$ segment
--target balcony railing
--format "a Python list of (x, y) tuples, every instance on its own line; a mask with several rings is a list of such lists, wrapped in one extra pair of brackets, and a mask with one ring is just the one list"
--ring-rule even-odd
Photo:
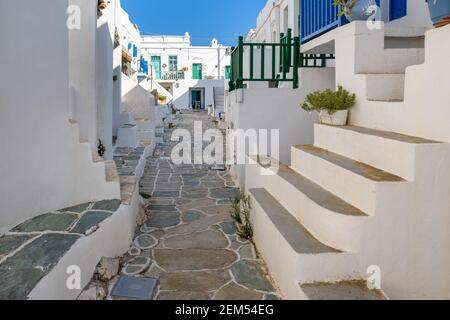
[(347, 21), (344, 16), (338, 17), (339, 8), (334, 6), (333, 5), (334, 0), (300, 0), (300, 19), (301, 41), (304, 43), (330, 30), (347, 23)]
[(183, 71), (163, 71), (161, 75), (161, 80), (172, 80), (170, 81), (184, 80), (185, 78), (185, 72)]
[[(333, 5), (334, 0), (300, 0), (300, 39), (302, 44), (313, 39), (337, 27), (347, 24), (348, 20), (344, 16), (340, 17), (337, 15), (341, 8)], [(391, 8), (391, 12), (393, 6), (398, 7), (406, 14), (406, 0), (390, 0)], [(380, 0), (375, 0), (375, 3), (380, 7)], [(397, 18), (390, 17), (390, 21)]]
[(286, 35), (281, 34), (281, 39), (279, 43), (244, 43), (243, 37), (239, 37), (238, 46), (232, 49), (231, 60), (231, 72), (229, 84), (229, 90), (242, 89), (245, 82), (270, 82), (277, 88), (280, 82), (292, 82), (294, 90), (299, 87), (298, 68), (315, 68), (326, 67), (326, 60), (330, 59), (334, 59), (334, 55), (305, 55), (300, 52), (300, 41), (299, 37), (292, 37), (292, 30), (289, 29)]

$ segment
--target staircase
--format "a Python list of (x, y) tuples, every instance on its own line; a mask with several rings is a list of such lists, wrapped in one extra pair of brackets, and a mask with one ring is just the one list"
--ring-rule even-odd
[(100, 157), (97, 152), (92, 150), (91, 144), (87, 141), (80, 140), (79, 127), (77, 121), (69, 120), (69, 124), (71, 129), (72, 140), (77, 152), (75, 152), (76, 156), (80, 158), (78, 171), (82, 174), (89, 177), (92, 181), (89, 186), (93, 190), (84, 190), (83, 193), (86, 193), (86, 198), (94, 200), (111, 199), (120, 198), (120, 182), (117, 175), (117, 171), (113, 162), (107, 161)]
[[(252, 199), (253, 209), (252, 217), (255, 231), (255, 241), (273, 276), (287, 299), (334, 299), (337, 292), (343, 292), (346, 299), (386, 298), (384, 292), (370, 290), (362, 284), (366, 281), (368, 268), (372, 265), (389, 268), (384, 261), (389, 259), (379, 252), (386, 249), (385, 242), (396, 241), (396, 235), (388, 233), (396, 230), (386, 230), (389, 226), (398, 225), (402, 217), (389, 216), (398, 212), (407, 214), (410, 209), (408, 198), (412, 196), (418, 152), (432, 152), (434, 148), (443, 144), (420, 138), (354, 126), (338, 127), (317, 124), (315, 128), (316, 136), (315, 145), (292, 146), (292, 163), (290, 167), (266, 157), (252, 157), (253, 164), (248, 166), (246, 172), (246, 186)], [(384, 234), (386, 241), (375, 240)], [(392, 151), (392, 157), (386, 156)]]
[[(354, 48), (355, 61), (336, 60), (337, 82), (357, 94), (359, 104), (351, 111), (350, 126), (314, 125), (314, 144), (293, 146), (291, 150), (291, 166), (286, 165), (265, 156), (251, 156), (246, 167), (246, 191), (251, 196), (253, 209), (251, 214), (256, 243), (284, 297), (288, 299), (428, 299), (447, 299), (450, 288), (450, 235), (448, 231), (450, 220), (450, 206), (448, 200), (450, 189), (450, 135), (448, 129), (450, 96), (445, 88), (431, 87), (437, 80), (448, 85), (448, 78), (438, 71), (440, 67), (450, 71), (448, 59), (449, 46), (439, 46), (450, 33), (450, 27), (430, 31), (426, 37), (426, 49), (383, 49), (381, 39), (378, 48), (364, 48), (363, 44), (383, 36), (356, 32), (353, 38), (348, 35), (349, 29), (359, 27), (355, 24), (345, 27), (342, 38), (336, 37), (337, 59), (341, 48)], [(381, 290), (369, 290), (366, 282), (376, 268), (380, 270)]]
[(224, 107), (225, 98), (224, 97), (224, 88), (222, 87), (214, 87), (214, 105), (216, 108), (220, 107)]

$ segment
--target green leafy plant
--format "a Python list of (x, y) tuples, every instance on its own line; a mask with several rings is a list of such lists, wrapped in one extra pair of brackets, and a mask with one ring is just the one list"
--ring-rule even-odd
[(232, 209), (231, 214), (232, 219), (237, 223), (241, 225), (242, 221), (240, 214), (241, 208), (241, 198), (240, 196), (230, 200), (232, 204), (231, 205)]
[(334, 91), (329, 89), (322, 91), (316, 91), (312, 93), (307, 96), (305, 101), (302, 106), (304, 110), (309, 112), (314, 111), (319, 111), (325, 110), (332, 114), (336, 113), (338, 111), (343, 110), (347, 110), (351, 108), (355, 105), (356, 101), (356, 95), (350, 93), (341, 86), (338, 86), (338, 90)]
[(339, 7), (338, 17), (340, 17), (344, 15), (345, 14), (350, 14), (352, 9), (355, 5), (357, 1), (358, 0), (333, 0), (333, 6), (338, 7)]
[(172, 114), (176, 114), (177, 112), (177, 111), (172, 103), (171, 105), (170, 103), (170, 106)]
[(245, 194), (246, 193), (241, 193), (240, 196), (233, 199), (231, 199), (232, 205), (232, 210), (231, 215), (233, 219), (237, 225), (237, 235), (242, 238), (249, 240), (253, 238), (253, 228), (250, 219), (250, 213), (251, 209), (250, 197)]

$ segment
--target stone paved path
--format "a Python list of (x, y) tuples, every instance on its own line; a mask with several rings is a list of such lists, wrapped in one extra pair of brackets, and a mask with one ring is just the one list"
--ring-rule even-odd
[[(147, 200), (147, 219), (143, 225), (138, 228), (134, 246), (121, 259), (121, 274), (137, 275), (159, 279), (159, 285), (155, 298), (175, 300), (214, 299), (226, 300), (239, 299), (279, 299), (272, 284), (268, 278), (263, 261), (257, 258), (255, 249), (250, 242), (239, 239), (230, 215), (231, 208), (229, 199), (238, 195), (239, 191), (234, 185), (227, 171), (212, 171), (209, 165), (174, 165), (170, 160), (172, 148), (178, 143), (169, 141), (173, 130), (184, 127), (192, 132), (194, 121), (202, 120), (204, 130), (215, 126), (204, 112), (184, 112), (175, 119), (175, 128), (165, 130), (164, 142), (158, 146), (153, 157), (148, 158), (144, 175), (140, 183), (140, 192)], [(109, 283), (110, 292), (117, 277)]]

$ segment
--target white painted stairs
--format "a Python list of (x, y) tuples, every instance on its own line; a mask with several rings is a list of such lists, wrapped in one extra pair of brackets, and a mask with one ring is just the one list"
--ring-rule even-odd
[(120, 183), (116, 167), (113, 161), (106, 161), (94, 151), (93, 151), (89, 142), (80, 140), (80, 136), (78, 122), (73, 120), (69, 120), (69, 124), (71, 129), (72, 142), (76, 149), (75, 155), (80, 158), (78, 172), (87, 176), (92, 181), (91, 185), (95, 189), (91, 190), (86, 190), (86, 200), (95, 200), (120, 198)]
[[(249, 158), (251, 164), (246, 166), (246, 188), (252, 200), (252, 218), (256, 244), (282, 294), (288, 299), (386, 299), (387, 295), (382, 290), (368, 290), (366, 283), (368, 267), (376, 263), (388, 271), (391, 257), (379, 253), (381, 246), (385, 248), (388, 242), (396, 240), (395, 227), (399, 222), (394, 213), (405, 211), (418, 168), (425, 163), (417, 159), (430, 152), (444, 144), (425, 139), (394, 133), (352, 126), (337, 127), (317, 124), (315, 128), (315, 145), (292, 147), (292, 163), (290, 167), (270, 158), (261, 156)], [(386, 225), (393, 227), (380, 239)]]

